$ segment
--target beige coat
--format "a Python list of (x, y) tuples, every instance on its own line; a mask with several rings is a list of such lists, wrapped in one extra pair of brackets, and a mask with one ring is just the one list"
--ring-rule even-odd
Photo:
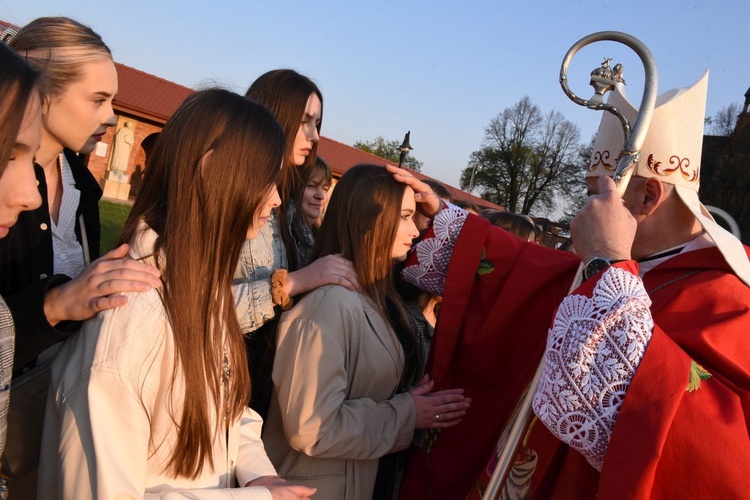
[(410, 444), (416, 421), (416, 409), (409, 394), (394, 395), (404, 367), (404, 354), (396, 335), (367, 298), (338, 286), (324, 286), (310, 293), (294, 308), (283, 315), (279, 324), (273, 378), (275, 388), (264, 436), (269, 456), (281, 475), (292, 482), (317, 487), (316, 499), (370, 499), (372, 495), (379, 458), (388, 453), (404, 449)]

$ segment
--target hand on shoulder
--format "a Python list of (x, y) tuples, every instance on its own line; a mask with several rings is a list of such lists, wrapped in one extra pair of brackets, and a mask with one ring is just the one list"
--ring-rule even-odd
[(350, 290), (359, 290), (359, 285), (355, 269), (351, 261), (337, 254), (322, 257), (314, 261), (307, 266), (294, 272), (288, 273), (284, 288), (288, 295), (293, 297), (299, 294), (308, 292), (324, 285), (331, 284), (340, 285)]
[(92, 317), (102, 310), (123, 306), (127, 301), (126, 292), (142, 292), (161, 287), (160, 272), (154, 267), (132, 259), (128, 257), (129, 246), (124, 244), (88, 265), (78, 277), (60, 286), (50, 289), (45, 297), (44, 311), (48, 321), (53, 326), (62, 321), (81, 321)]

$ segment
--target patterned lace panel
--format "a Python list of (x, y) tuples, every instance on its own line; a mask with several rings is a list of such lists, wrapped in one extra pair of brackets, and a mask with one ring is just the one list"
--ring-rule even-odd
[(653, 333), (653, 321), (649, 308), (651, 303), (640, 278), (620, 269), (612, 267), (605, 272), (597, 283), (592, 299), (577, 295), (569, 296), (562, 302), (549, 332), (542, 380), (533, 400), (533, 410), (556, 437), (583, 454), (594, 468), (601, 471), (613, 428), (627, 390)]
[(466, 220), (468, 212), (447, 202), (446, 207), (435, 216), (432, 225), (434, 236), (420, 241), (415, 247), (418, 263), (407, 267), (402, 271), (402, 276), (406, 281), (415, 285), (422, 289), (435, 295), (442, 295), (446, 278), (448, 265), (458, 236)]
[[(11, 312), (2, 297), (0, 297), (0, 455), (3, 451), (6, 443), (7, 431), (7, 420), (10, 398), (11, 381), (13, 369), (13, 362), (15, 338), (13, 322)], [(4, 487), (4, 481), (0, 478), (0, 498), (3, 498), (3, 492), (7, 492)]]

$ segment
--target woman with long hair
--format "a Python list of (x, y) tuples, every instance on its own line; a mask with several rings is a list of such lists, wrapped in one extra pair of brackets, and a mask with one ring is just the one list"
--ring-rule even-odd
[(418, 232), (414, 223), (415, 201), (412, 189), (394, 180), (392, 174), (375, 165), (359, 165), (349, 170), (336, 185), (317, 239), (313, 257), (340, 254), (353, 262), (361, 288), (360, 293), (335, 285), (322, 286), (309, 293), (280, 320), (273, 377), (274, 393), (264, 438), (270, 457), (282, 475), (292, 481), (316, 487), (321, 498), (360, 499), (372, 497), (379, 457), (409, 447), (415, 428), (447, 428), (459, 423), (470, 403), (460, 389), (430, 393), (433, 383), (426, 377), (411, 392), (395, 393), (414, 368), (415, 340), (404, 319), (403, 307), (395, 288), (392, 273), (394, 263), (404, 260)]
[(291, 69), (279, 69), (267, 72), (256, 79), (245, 95), (268, 108), (274, 115), (281, 126), (287, 141), (279, 181), (281, 206), (256, 239), (244, 245), (236, 275), (235, 293), (240, 324), (244, 332), (252, 332), (248, 341), (248, 354), (253, 380), (253, 396), (251, 404), (262, 416), (266, 416), (272, 388), (271, 372), (276, 325), (279, 312), (291, 307), (294, 297), (326, 284), (339, 284), (353, 290), (359, 285), (351, 262), (338, 255), (331, 255), (309, 262), (297, 250), (292, 233), (292, 228), (299, 225), (302, 215), (297, 211), (290, 212), (294, 192), (301, 186), (300, 170), (308, 168), (315, 163), (323, 114), (323, 97), (316, 84), (309, 78)]
[(245, 96), (261, 103), (274, 113), (287, 137), (287, 145), (284, 155), (284, 165), (279, 181), (279, 192), (282, 204), (277, 216), (281, 238), (287, 251), (288, 271), (295, 271), (309, 264), (297, 254), (292, 237), (290, 225), (294, 222), (288, 218), (288, 206), (293, 203), (292, 194), (299, 190), (301, 183), (301, 169), (312, 167), (315, 163), (323, 116), (323, 96), (317, 85), (307, 77), (289, 69), (281, 69), (267, 72), (254, 81)]
[[(163, 289), (128, 295), (128, 303), (85, 322), (82, 333), (66, 343), (52, 368), (52, 394), (47, 409), (40, 475), (40, 498), (132, 498), (169, 496), (196, 498), (266, 498), (270, 490), (275, 498), (306, 498), (315, 490), (281, 484), (265, 454), (259, 437), (261, 420), (247, 405), (250, 384), (242, 333), (238, 323), (232, 292), (233, 274), (243, 242), (256, 236), (279, 201), (275, 184), (282, 158), (285, 137), (271, 114), (260, 105), (226, 90), (212, 89), (198, 92), (189, 97), (166, 124), (148, 161), (144, 183), (120, 238), (131, 245), (131, 258), (157, 267), (162, 273)], [(231, 491), (236, 481), (245, 489)]]
[(42, 141), (35, 160), (35, 172), (43, 204), (35, 210), (22, 213), (11, 235), (0, 243), (0, 292), (5, 295), (16, 325), (17, 339), (14, 364), (16, 372), (31, 364), (42, 351), (66, 338), (78, 328), (80, 321), (91, 317), (101, 310), (122, 305), (128, 300), (121, 292), (146, 290), (159, 285), (158, 273), (153, 267), (125, 258), (129, 248), (123, 246), (98, 259), (100, 230), (98, 203), (102, 193), (97, 181), (76, 154), (90, 154), (108, 128), (116, 123), (111, 102), (118, 89), (117, 75), (110, 51), (99, 35), (88, 27), (68, 18), (50, 17), (36, 19), (21, 29), (9, 45), (34, 67), (43, 70), (45, 83), (42, 99)]
[[(33, 160), (41, 141), (41, 103), (36, 85), (39, 74), (4, 44), (0, 43), (0, 199), (0, 238), (6, 237), (22, 211), (36, 209), (42, 202), (38, 191), (34, 174)], [(5, 449), (15, 338), (12, 316), (2, 296), (0, 296), (0, 456)], [(0, 478), (0, 498), (7, 498), (6, 479)]]

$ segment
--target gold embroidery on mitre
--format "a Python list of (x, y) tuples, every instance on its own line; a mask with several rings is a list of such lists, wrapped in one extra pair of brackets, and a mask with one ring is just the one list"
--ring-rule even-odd
[(669, 162), (672, 167), (662, 166), (662, 162), (655, 160), (653, 154), (650, 154), (647, 159), (647, 165), (650, 171), (661, 176), (668, 176), (679, 170), (683, 178), (689, 182), (694, 182), (698, 180), (699, 174), (698, 170), (690, 167), (690, 158), (681, 158), (675, 155), (671, 156)]
[(610, 153), (607, 149), (602, 151), (596, 151), (593, 156), (592, 160), (592, 164), (588, 167), (588, 171), (591, 172), (595, 171), (600, 165), (607, 171), (614, 171), (615, 167), (611, 164), (606, 162), (605, 160), (609, 160), (610, 156)]
[(670, 164), (676, 161), (681, 174), (683, 178), (690, 182), (695, 182), (698, 178), (698, 169), (690, 169), (690, 162), (689, 158), (685, 158), (681, 159), (677, 155), (670, 157)]
[(659, 171), (660, 166), (662, 162), (655, 161), (653, 157), (653, 154), (650, 154), (647, 159), (647, 165), (649, 169), (650, 170), (654, 173), (660, 175), (667, 175), (669, 174), (664, 174)]

